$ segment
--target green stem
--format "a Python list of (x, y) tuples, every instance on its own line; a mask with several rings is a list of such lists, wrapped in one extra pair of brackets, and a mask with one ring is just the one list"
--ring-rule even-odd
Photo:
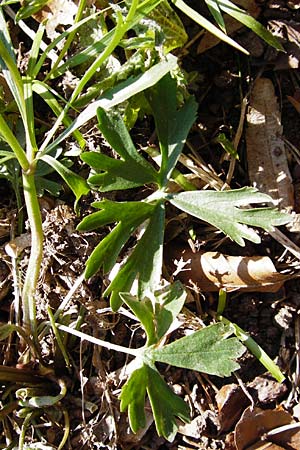
[(239, 340), (245, 344), (248, 349), (272, 375), (278, 382), (282, 382), (285, 380), (285, 376), (282, 373), (279, 368), (261, 347), (242, 329), (237, 325), (233, 323), (224, 317), (220, 315), (221, 316), (217, 316), (220, 321), (227, 325), (233, 326), (234, 333)]
[(29, 174), (23, 173), (23, 186), (25, 202), (31, 231), (31, 251), (29, 260), (22, 292), (23, 318), (23, 323), (25, 330), (32, 333), (34, 342), (37, 343), (36, 307), (36, 292), (39, 276), (42, 259), (43, 249), (43, 238), (42, 219), (35, 186), (34, 174)]

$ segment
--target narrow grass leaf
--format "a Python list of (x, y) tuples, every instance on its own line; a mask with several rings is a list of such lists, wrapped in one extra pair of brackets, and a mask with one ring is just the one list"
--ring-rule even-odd
[(271, 46), (275, 48), (280, 51), (284, 51), (284, 49), (276, 37), (269, 31), (259, 22), (252, 17), (247, 12), (240, 8), (229, 0), (220, 0), (218, 2), (220, 7), (223, 11), (237, 20), (249, 28), (254, 32), (261, 38)]
[(135, 77), (131, 77), (126, 81), (121, 83), (104, 93), (99, 99), (92, 103), (84, 109), (75, 120), (72, 125), (67, 128), (54, 142), (47, 147), (46, 152), (48, 152), (55, 147), (72, 133), (83, 125), (95, 116), (99, 107), (107, 110), (127, 100), (134, 95), (156, 84), (164, 75), (177, 66), (177, 58), (172, 55), (167, 55), (165, 60), (155, 65), (144, 73)]
[(30, 54), (27, 71), (27, 76), (32, 77), (33, 77), (35, 67), (37, 62), (41, 44), (45, 29), (45, 24), (41, 23), (35, 35), (30, 52)]
[[(250, 53), (228, 36), (220, 29), (214, 25), (208, 20), (186, 4), (183, 0), (172, 0), (176, 7), (177, 7), (185, 14), (201, 26), (207, 30), (221, 40), (237, 49), (238, 50), (246, 54)], [(221, 6), (219, 2), (220, 8)]]
[[(57, 117), (60, 115), (63, 110), (59, 103), (51, 91), (51, 88), (47, 84), (37, 80), (34, 80), (32, 84), (32, 88), (34, 92), (40, 96), (52, 110)], [(74, 138), (76, 139), (80, 147), (80, 148), (84, 148), (85, 144), (85, 140), (79, 130), (75, 130), (73, 133)], [(74, 121), (68, 116), (63, 117), (63, 124), (67, 127), (71, 125)]]
[(219, 5), (219, 1), (217, 0), (205, 0), (205, 2), (207, 5), (210, 11), (216, 22), (220, 28), (223, 32), (223, 33), (227, 34), (226, 32), (226, 28), (223, 16), (222, 15)]
[(9, 32), (7, 28), (7, 24), (4, 16), (2, 7), (0, 5), (0, 67), (11, 92), (14, 98), (24, 121), (26, 120), (25, 111), (25, 102), (23, 92), (23, 86), (21, 76), (18, 69), (14, 52), (14, 48), (10, 38)]

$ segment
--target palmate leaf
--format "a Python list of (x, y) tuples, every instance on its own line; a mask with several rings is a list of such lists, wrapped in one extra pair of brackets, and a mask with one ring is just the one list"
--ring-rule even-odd
[(177, 367), (181, 367), (223, 377), (230, 376), (233, 371), (239, 369), (239, 364), (235, 361), (244, 353), (245, 348), (236, 337), (228, 338), (233, 332), (233, 328), (222, 323), (218, 323), (211, 325), (161, 348), (152, 349), (153, 347), (145, 350), (146, 355), (152, 360), (166, 363)]
[(176, 91), (176, 82), (168, 73), (151, 89), (145, 93), (152, 109), (153, 115), (155, 119), (156, 130), (158, 136), (161, 154), (160, 181), (160, 188), (166, 187), (168, 181), (182, 151), (186, 138), (195, 119), (197, 108), (197, 104), (192, 96), (189, 98), (181, 109), (177, 110)]
[(144, 233), (131, 254), (104, 293), (104, 295), (111, 295), (111, 306), (113, 310), (117, 310), (122, 305), (122, 300), (119, 294), (121, 292), (129, 292), (135, 279), (138, 281), (138, 295), (140, 298), (156, 290), (160, 282), (162, 267), (165, 212), (164, 204), (159, 202), (155, 205), (148, 224)]
[(171, 203), (180, 209), (188, 213), (213, 225), (221, 230), (241, 246), (245, 245), (244, 238), (256, 243), (260, 243), (260, 238), (256, 232), (244, 225), (260, 227), (267, 231), (273, 231), (275, 226), (284, 225), (292, 220), (290, 215), (280, 212), (276, 209), (267, 207), (261, 208), (251, 208), (243, 209), (238, 207), (242, 206), (246, 206), (252, 203), (268, 203), (273, 201), (268, 195), (259, 192), (254, 188), (245, 187), (240, 189), (228, 191), (202, 191), (184, 192), (177, 194), (169, 195), (169, 199)]
[(93, 175), (88, 179), (90, 183), (97, 186), (103, 192), (140, 186), (152, 182), (157, 182), (158, 174), (154, 169), (137, 151), (128, 132), (123, 120), (117, 112), (107, 112), (102, 108), (98, 108), (97, 112), (99, 127), (103, 135), (112, 148), (122, 157), (121, 161), (96, 152), (86, 152), (81, 155), (82, 160), (88, 164), (94, 169), (103, 171), (102, 173)]
[(142, 202), (123, 202), (117, 203), (106, 200), (102, 201), (93, 203), (92, 206), (99, 208), (101, 211), (96, 212), (84, 218), (76, 228), (81, 231), (90, 231), (101, 227), (107, 224), (116, 222), (118, 223), (112, 231), (95, 247), (86, 264), (85, 277), (90, 278), (103, 266), (105, 272), (111, 270), (115, 263), (118, 255), (120, 251), (131, 235), (136, 229), (141, 224), (154, 213), (155, 206)]
[(120, 409), (123, 413), (128, 407), (128, 414), (131, 428), (135, 433), (139, 429), (145, 426), (145, 396), (147, 391), (155, 421), (156, 428), (158, 435), (163, 437), (171, 442), (173, 441), (178, 429), (176, 418), (178, 418), (185, 422), (190, 422), (190, 413), (188, 405), (170, 389), (156, 369), (144, 364), (142, 367), (134, 371), (125, 385), (123, 386), (120, 397), (121, 402)]
[(120, 397), (121, 403), (121, 412), (127, 409), (131, 428), (135, 432), (145, 426), (145, 398), (147, 393), (149, 398), (158, 434), (170, 441), (174, 439), (178, 426), (175, 419), (178, 418), (185, 422), (189, 421), (189, 408), (181, 398), (175, 395), (155, 368), (155, 362), (163, 362), (179, 367), (186, 368), (220, 376), (227, 376), (240, 367), (236, 361), (244, 352), (245, 348), (236, 337), (230, 337), (234, 332), (234, 327), (230, 324), (219, 323), (209, 326), (162, 347), (158, 347), (159, 342), (174, 321), (184, 304), (185, 294), (183, 286), (178, 282), (161, 291), (155, 292), (152, 300), (145, 298), (141, 300), (126, 293), (120, 293), (121, 297), (140, 320), (147, 334), (147, 341), (145, 346), (139, 350), (139, 366), (132, 374), (122, 389)]

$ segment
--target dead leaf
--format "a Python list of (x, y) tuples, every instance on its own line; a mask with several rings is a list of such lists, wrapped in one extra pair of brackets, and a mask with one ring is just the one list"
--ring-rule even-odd
[(261, 78), (255, 81), (251, 95), (247, 119), (246, 141), (247, 147), (248, 172), (251, 183), (262, 192), (270, 195), (273, 199), (282, 209), (291, 210), (294, 208), (294, 194), (291, 175), (289, 170), (284, 142), (281, 138), (282, 132), (281, 117), (273, 84), (268, 78)]
[(300, 423), (295, 423), (275, 429), (268, 433), (267, 432), (266, 438), (273, 443), (278, 445), (282, 445), (285, 449), (288, 447), (289, 450), (300, 450)]
[(59, 34), (55, 31), (57, 26), (62, 25), (74, 25), (74, 17), (77, 11), (77, 7), (75, 3), (71, 0), (52, 0), (45, 5), (40, 11), (33, 16), (39, 23), (47, 19), (46, 27), (46, 31), (48, 38), (54, 40)]
[[(254, 408), (248, 407), (244, 412), (240, 420), (237, 424), (235, 430), (235, 444), (237, 450), (251, 450), (265, 448), (257, 446), (256, 443), (263, 444), (260, 440), (264, 437), (265, 433), (278, 427), (292, 423), (293, 419), (291, 415), (282, 409), (267, 410), (263, 410), (259, 408)], [(275, 450), (277, 447), (270, 447), (264, 447), (268, 450)], [(254, 443), (256, 446), (252, 446)]]
[(216, 400), (219, 412), (218, 417), (220, 425), (220, 432), (228, 431), (235, 425), (245, 407), (251, 403), (249, 399), (245, 394), (242, 389), (239, 385), (232, 383), (234, 384), (223, 385), (216, 395)]
[(183, 282), (187, 284), (191, 281), (204, 291), (217, 291), (221, 288), (230, 291), (240, 289), (244, 291), (257, 292), (274, 292), (278, 291), (289, 277), (277, 272), (270, 258), (265, 256), (257, 256), (249, 257), (224, 255), (218, 252), (198, 252), (194, 253), (188, 248), (182, 249), (173, 247), (167, 256), (172, 258), (174, 266), (178, 265), (181, 269), (176, 276)]
[[(207, 31), (205, 31), (203, 36), (197, 49), (197, 54), (203, 53), (208, 50), (219, 44), (220, 40), (215, 36)], [(247, 11), (252, 17), (256, 18), (260, 13), (261, 9), (257, 4), (255, 0), (240, 0), (235, 2), (236, 4)], [(226, 28), (227, 34), (231, 36), (243, 27), (243, 24), (239, 22), (230, 16), (224, 13), (224, 20)]]
[(30, 247), (31, 245), (31, 234), (29, 233), (25, 233), (8, 242), (5, 246), (5, 252), (12, 258), (16, 258), (22, 253), (24, 249)]
[(274, 70), (282, 70), (297, 69), (299, 68), (300, 52), (300, 24), (297, 22), (292, 20), (288, 21), (282, 20), (273, 20), (269, 22), (274, 34), (279, 37), (281, 42), (284, 46), (285, 52), (279, 52), (276, 58)]

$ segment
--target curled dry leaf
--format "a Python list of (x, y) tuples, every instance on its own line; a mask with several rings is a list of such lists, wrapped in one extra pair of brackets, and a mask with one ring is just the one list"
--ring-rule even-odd
[(251, 94), (247, 118), (246, 142), (247, 146), (247, 157), (249, 178), (252, 184), (262, 192), (270, 195), (280, 208), (290, 211), (294, 208), (294, 196), (292, 180), (289, 170), (284, 142), (282, 138), (281, 116), (273, 84), (271, 80), (266, 78), (261, 78), (256, 80)]
[[(237, 450), (243, 450), (258, 449), (265, 448), (260, 446), (265, 444), (261, 440), (265, 435), (269, 431), (284, 425), (288, 425), (294, 421), (291, 415), (282, 409), (264, 410), (257, 408), (248, 407), (244, 412), (240, 420), (237, 424), (235, 430), (235, 444)], [(275, 446), (274, 448), (270, 447), (265, 447), (269, 450), (277, 450)]]
[(254, 256), (250, 257), (236, 256), (231, 256), (216, 252), (199, 252), (193, 253), (191, 249), (173, 248), (171, 255), (172, 264), (182, 269), (177, 271), (179, 275), (175, 274), (181, 281), (187, 284), (191, 282), (195, 284), (203, 291), (217, 291), (221, 288), (227, 291), (231, 291), (239, 289), (252, 292), (274, 292), (278, 291), (289, 277), (277, 272), (270, 258), (265, 256)]

